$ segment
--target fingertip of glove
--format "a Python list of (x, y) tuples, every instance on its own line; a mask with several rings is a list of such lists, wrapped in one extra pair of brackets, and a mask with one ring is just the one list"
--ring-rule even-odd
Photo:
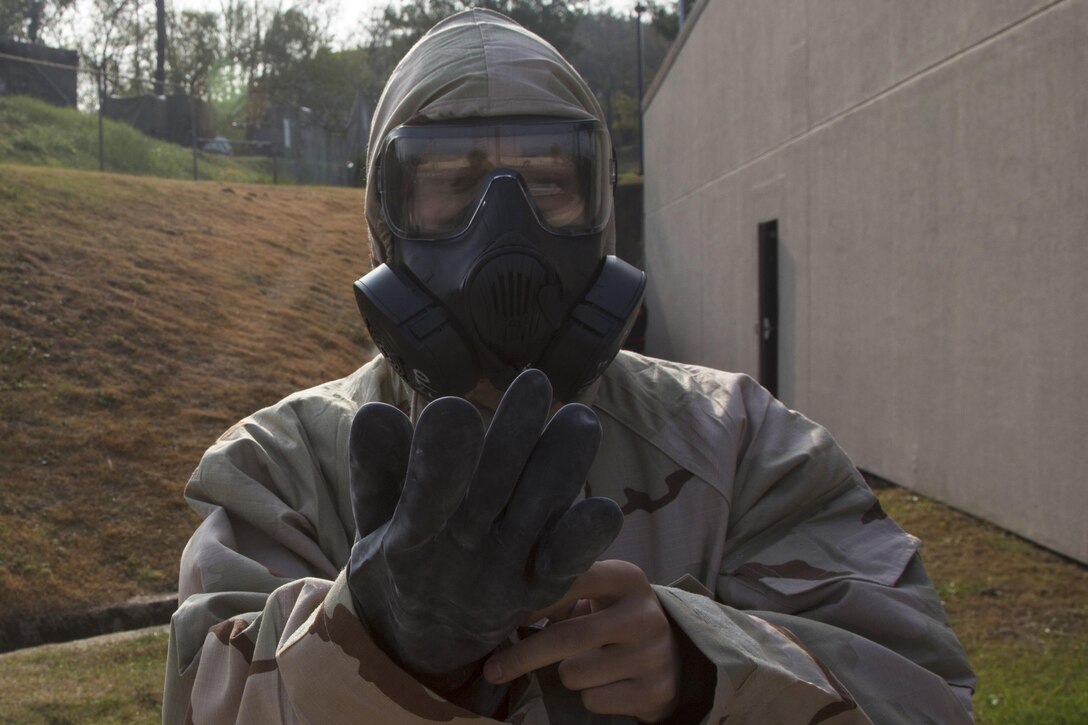
[(382, 402), (366, 402), (355, 412), (354, 421), (373, 419), (398, 419), (407, 417), (400, 409), (390, 404)]
[(451, 396), (436, 399), (427, 405), (420, 415), (417, 428), (438, 425), (444, 428), (449, 427), (454, 430), (466, 426), (482, 428), (483, 422), (479, 412), (470, 402), (462, 398)]
[(550, 400), (552, 393), (552, 387), (550, 381), (544, 372), (535, 368), (527, 368), (517, 375), (514, 380), (508, 388), (520, 387), (530, 388), (545, 392)]
[(596, 530), (601, 532), (603, 539), (607, 534), (610, 541), (618, 535), (624, 524), (624, 514), (619, 505), (611, 499), (606, 497), (590, 497), (585, 500), (583, 505), (587, 506), (592, 527)]
[(532, 410), (538, 410), (543, 418), (551, 405), (553, 393), (552, 386), (546, 374), (537, 369), (530, 368), (521, 372), (507, 388), (499, 407), (506, 409), (512, 407), (518, 408), (525, 412)]
[(355, 444), (363, 438), (381, 431), (395, 435), (399, 433), (410, 432), (411, 424), (407, 416), (399, 409), (389, 404), (377, 402), (369, 402), (360, 407), (353, 419), (351, 429), (351, 438)]
[(591, 436), (599, 440), (602, 430), (598, 416), (592, 409), (582, 403), (570, 403), (565, 405), (555, 414), (552, 423), (579, 430), (580, 435)]

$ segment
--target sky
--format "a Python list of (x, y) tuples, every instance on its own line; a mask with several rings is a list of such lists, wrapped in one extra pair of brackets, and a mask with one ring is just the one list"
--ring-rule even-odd
[[(372, 13), (387, 6), (390, 0), (329, 0), (329, 5), (339, 7), (332, 25), (334, 35), (339, 42), (347, 44), (352, 40), (352, 36), (361, 32)], [(590, 7), (595, 10), (609, 9), (617, 13), (632, 13), (637, 0), (591, 0)], [(175, 10), (217, 10), (220, 6), (219, 0), (169, 0)], [(283, 5), (288, 8), (291, 4), (290, 0), (283, 0)]]

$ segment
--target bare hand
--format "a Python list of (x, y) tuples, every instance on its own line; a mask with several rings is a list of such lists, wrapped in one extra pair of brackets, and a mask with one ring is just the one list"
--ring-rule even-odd
[(592, 713), (630, 715), (647, 722), (659, 721), (669, 716), (676, 707), (681, 668), (679, 645), (671, 626), (644, 572), (634, 564), (615, 559), (596, 563), (572, 585), (567, 594), (553, 606), (535, 614), (548, 617), (554, 622), (538, 633), (490, 657), (485, 664), (484, 676), (494, 684), (507, 682), (535, 670), (559, 662), (558, 673), (563, 686), (581, 693), (583, 705)]

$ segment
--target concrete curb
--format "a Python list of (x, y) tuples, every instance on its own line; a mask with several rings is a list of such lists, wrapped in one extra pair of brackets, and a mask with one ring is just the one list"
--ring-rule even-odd
[(0, 621), (0, 653), (46, 644), (66, 642), (115, 632), (132, 630), (167, 624), (178, 605), (177, 593), (135, 597), (122, 604), (83, 612), (22, 615)]
[(149, 635), (168, 637), (170, 628), (168, 624), (93, 636), (89, 638), (29, 647), (8, 652), (0, 653), (0, 669), (7, 663), (22, 658), (42, 653), (57, 652), (73, 653), (87, 651), (133, 640)]

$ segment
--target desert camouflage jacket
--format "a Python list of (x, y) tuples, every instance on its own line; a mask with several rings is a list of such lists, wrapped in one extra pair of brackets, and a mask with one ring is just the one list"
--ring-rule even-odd
[[(602, 378), (593, 404), (603, 426), (602, 447), (586, 482), (586, 494), (610, 496), (624, 508), (625, 528), (604, 557), (630, 560), (645, 570), (670, 618), (718, 669), (712, 709), (705, 723), (968, 723), (974, 677), (917, 554), (917, 542), (885, 515), (854, 467), (824, 429), (785, 407), (748, 377), (621, 353)], [(414, 723), (489, 720), (446, 703), (400, 669), (374, 644), (356, 615), (343, 573), (355, 535), (349, 495), (347, 443), (352, 416), (365, 401), (385, 401), (410, 411), (412, 394), (381, 357), (346, 378), (293, 395), (231, 427), (207, 452), (185, 490), (189, 502), (204, 519), (181, 556), (180, 607), (172, 621), (163, 722), (229, 723)], [(520, 682), (508, 723), (589, 723), (576, 698), (562, 697), (555, 679), (542, 674)]]

